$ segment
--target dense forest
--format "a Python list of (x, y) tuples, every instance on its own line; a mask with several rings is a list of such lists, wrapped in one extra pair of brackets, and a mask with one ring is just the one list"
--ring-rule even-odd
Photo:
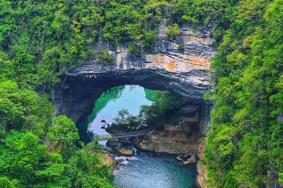
[[(283, 172), (282, 160), (283, 148), (283, 124), (282, 120), (283, 104), (283, 77), (282, 73), (283, 63), (283, 0), (267, 1), (263, 1), (241, 1), (230, 11), (228, 18), (229, 28), (225, 30), (225, 34), (222, 41), (217, 47), (218, 54), (213, 63), (213, 74), (216, 83), (215, 90), (212, 99), (215, 103), (215, 107), (212, 113), (212, 118), (213, 122), (208, 136), (206, 152), (207, 162), (209, 169), (210, 185), (213, 187), (263, 187), (268, 184), (271, 184), (277, 181), (278, 173)], [(282, 181), (282, 173), (280, 176)]]
[(278, 173), (282, 172), (283, 168), (282, 163), (283, 149), (282, 144), (283, 124), (282, 120), (283, 104), (283, 78), (282, 74), (283, 62), (283, 58), (282, 54), (283, 50), (283, 1), (279, 0), (273, 1), (241, 1), (227, 14), (229, 26), (217, 48), (218, 54), (213, 63), (213, 74), (216, 83), (215, 90), (212, 99), (215, 103), (215, 107), (212, 113), (212, 126), (208, 136), (206, 152), (207, 162), (209, 169), (210, 185), (213, 187), (262, 187), (277, 181)]
[(69, 67), (81, 63), (94, 56), (107, 60), (107, 54), (92, 54), (92, 45), (101, 39), (115, 45), (124, 42), (129, 42), (131, 51), (137, 53), (141, 50), (149, 50), (156, 40), (157, 28), (162, 18), (168, 17), (170, 25), (165, 30), (169, 38), (173, 40), (180, 33), (179, 28), (183, 23), (191, 24), (196, 30), (201, 25), (214, 27), (215, 48), (218, 54), (213, 61), (211, 73), (214, 85), (213, 93), (206, 94), (206, 98), (213, 101), (212, 122), (208, 135), (204, 162), (208, 167), (209, 187), (263, 187), (278, 181), (283, 182), (283, 78), (283, 0), (133, 0), (0, 0), (0, 187), (99, 187), (103, 188), (112, 187), (113, 178), (108, 166), (102, 164), (103, 152), (95, 141), (86, 145), (79, 141), (78, 133), (74, 122), (65, 116), (54, 117), (54, 111), (48, 95), (54, 85), (60, 83), (60, 78)]

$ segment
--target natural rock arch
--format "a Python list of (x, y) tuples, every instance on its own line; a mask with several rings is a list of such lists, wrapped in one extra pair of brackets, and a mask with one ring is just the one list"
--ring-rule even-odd
[(176, 93), (190, 103), (195, 105), (199, 105), (201, 110), (200, 115), (200, 129), (204, 134), (209, 120), (208, 114), (209, 108), (209, 104), (202, 99), (204, 93), (210, 90), (209, 80), (206, 71), (202, 70), (189, 70), (185, 72), (168, 72), (167, 70), (159, 68), (134, 67), (122, 69), (113, 65), (107, 66), (101, 66), (93, 64), (90, 65), (85, 65), (71, 69), (66, 76), (63, 86), (54, 93), (53, 98), (58, 114), (65, 114), (74, 120), (77, 121), (86, 116), (91, 110), (96, 99), (106, 90), (116, 86), (129, 84), (132, 85), (140, 85), (146, 88), (164, 90)]
[[(90, 111), (95, 100), (107, 89), (115, 86), (129, 84), (140, 85), (147, 88), (154, 89), (167, 90), (178, 94), (189, 102), (200, 106), (200, 121), (199, 123), (201, 132), (205, 134), (209, 119), (209, 113), (210, 105), (203, 100), (203, 94), (210, 90), (211, 86), (208, 74), (210, 64), (210, 60), (215, 54), (210, 36), (210, 30), (203, 29), (198, 32), (194, 32), (190, 26), (183, 26), (181, 35), (174, 41), (168, 41), (161, 30), (156, 45), (151, 49), (149, 53), (144, 52), (138, 57), (128, 52), (127, 43), (114, 48), (103, 42), (98, 43), (94, 46), (94, 50), (97, 54), (101, 49), (107, 49), (113, 60), (113, 64), (101, 64), (93, 63), (97, 59), (92, 60), (86, 64), (69, 69), (65, 76), (62, 86), (57, 88), (53, 93), (52, 98), (56, 107), (56, 114), (65, 114), (76, 121), (86, 116)], [(180, 52), (180, 47), (183, 47), (183, 53)]]

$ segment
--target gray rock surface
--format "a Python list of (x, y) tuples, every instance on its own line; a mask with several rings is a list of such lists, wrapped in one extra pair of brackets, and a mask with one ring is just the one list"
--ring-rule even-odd
[[(205, 135), (209, 119), (209, 115), (210, 105), (203, 101), (203, 94), (211, 90), (211, 84), (208, 74), (211, 62), (211, 58), (216, 54), (212, 46), (213, 41), (210, 37), (211, 30), (203, 29), (196, 32), (189, 26), (183, 26), (181, 35), (176, 40), (172, 41), (168, 40), (164, 34), (166, 20), (160, 26), (157, 43), (152, 49), (143, 51), (141, 56), (137, 57), (129, 53), (127, 48), (127, 44), (122, 44), (115, 48), (108, 43), (101, 41), (94, 45), (95, 54), (105, 48), (113, 58), (113, 64), (95, 64), (96, 58), (83, 63), (79, 66), (71, 68), (66, 74), (61, 86), (55, 89), (52, 96), (56, 109), (56, 114), (66, 114), (74, 120), (78, 121), (86, 116), (91, 110), (94, 102), (106, 89), (120, 85), (131, 84), (136, 84), (148, 88), (172, 91), (191, 103), (200, 106), (200, 118), (199, 122), (201, 133)], [(179, 50), (182, 46), (183, 50)]]
[[(188, 24), (181, 27), (181, 35), (173, 41), (168, 39), (164, 31), (168, 22), (165, 18), (161, 23), (158, 32), (158, 39), (155, 45), (150, 49), (144, 49), (138, 57), (128, 52), (127, 43), (121, 44), (115, 47), (108, 43), (101, 40), (94, 45), (93, 49), (96, 55), (103, 50), (107, 50), (113, 60), (113, 64), (95, 64), (96, 58), (91, 59), (87, 62), (80, 62), (81, 65), (70, 69), (62, 80), (62, 84), (57, 86), (52, 92), (51, 97), (55, 106), (55, 114), (65, 114), (75, 121), (79, 122), (83, 119), (91, 112), (94, 102), (106, 89), (120, 85), (131, 84), (135, 84), (154, 89), (167, 90), (175, 93), (182, 97), (191, 104), (190, 108), (185, 109), (180, 109), (180, 113), (189, 114), (197, 111), (198, 117), (197, 116), (198, 134), (186, 135), (196, 129), (186, 125), (192, 123), (188, 118), (178, 122), (178, 127), (167, 126), (167, 130), (152, 134), (146, 139), (139, 142), (139, 147), (145, 150), (175, 154), (182, 153), (194, 153), (193, 157), (189, 159), (185, 163), (196, 163), (196, 156), (201, 159), (204, 149), (204, 139), (210, 120), (209, 113), (212, 105), (203, 100), (203, 94), (211, 90), (211, 85), (208, 73), (210, 68), (211, 60), (216, 53), (212, 46), (213, 40), (209, 37), (213, 29), (200, 29), (196, 32)], [(200, 187), (207, 187), (207, 174), (205, 165), (198, 163), (198, 171), (197, 182)], [(121, 164), (128, 162), (120, 157), (117, 161)], [(282, 120), (282, 115), (278, 117), (278, 121)], [(80, 129), (87, 129), (87, 127), (78, 127)], [(82, 130), (79, 132), (87, 132), (86, 130)], [(131, 151), (127, 151), (131, 155)]]

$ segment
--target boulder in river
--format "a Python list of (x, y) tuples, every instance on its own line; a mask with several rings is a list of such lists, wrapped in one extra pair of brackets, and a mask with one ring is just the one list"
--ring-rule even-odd
[(194, 153), (193, 155), (186, 160), (183, 161), (183, 163), (184, 165), (196, 163), (197, 161), (197, 159)]
[(130, 148), (121, 148), (123, 149), (119, 149), (118, 151), (121, 155), (126, 156), (133, 156), (135, 152), (134, 149)]
[(177, 154), (176, 160), (181, 161), (184, 165), (196, 163), (197, 162), (197, 158), (195, 154), (179, 154), (178, 156)]
[(181, 161), (183, 161), (182, 157), (178, 155), (176, 158), (176, 160)]

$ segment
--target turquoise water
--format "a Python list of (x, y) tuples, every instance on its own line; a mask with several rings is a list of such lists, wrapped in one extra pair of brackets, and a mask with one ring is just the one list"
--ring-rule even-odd
[[(140, 107), (144, 105), (151, 105), (153, 102), (146, 98), (144, 87), (138, 86), (127, 85), (122, 87), (113, 88), (109, 90), (100, 97), (96, 103), (95, 108), (93, 111), (95, 113), (92, 118), (94, 119), (88, 123), (88, 131), (93, 133), (96, 135), (104, 135), (108, 134), (105, 129), (101, 129), (102, 122), (103, 120), (110, 124), (112, 123), (114, 118), (119, 114), (117, 113), (123, 109), (127, 110), (133, 115), (138, 115), (140, 111)], [(106, 101), (104, 100), (108, 100), (105, 105), (102, 101)], [(102, 108), (100, 103), (104, 104)], [(112, 92), (116, 92), (114, 96)]]
[(146, 152), (141, 152), (132, 157), (128, 159), (127, 163), (118, 166), (118, 168), (114, 171), (115, 181), (115, 185), (122, 188), (195, 188), (195, 166), (185, 166), (177, 162), (174, 157), (167, 155), (154, 155)]
[[(115, 185), (122, 188), (195, 188), (195, 166), (185, 166), (176, 161), (175, 156), (163, 155), (155, 155), (144, 152), (138, 152), (131, 158), (122, 157), (123, 162), (119, 164), (114, 172), (115, 180)], [(142, 105), (151, 105), (153, 102), (155, 92), (151, 90), (147, 90), (140, 86), (134, 86), (126, 85), (113, 88), (103, 93), (95, 103), (91, 114), (86, 119), (86, 120), (79, 129), (82, 140), (87, 134), (102, 135), (108, 134), (105, 130), (100, 127), (105, 123), (100, 122), (103, 120), (110, 124), (117, 115), (120, 110), (124, 109), (128, 110), (131, 115), (138, 115)], [(105, 146), (105, 141), (101, 141), (100, 144)]]

